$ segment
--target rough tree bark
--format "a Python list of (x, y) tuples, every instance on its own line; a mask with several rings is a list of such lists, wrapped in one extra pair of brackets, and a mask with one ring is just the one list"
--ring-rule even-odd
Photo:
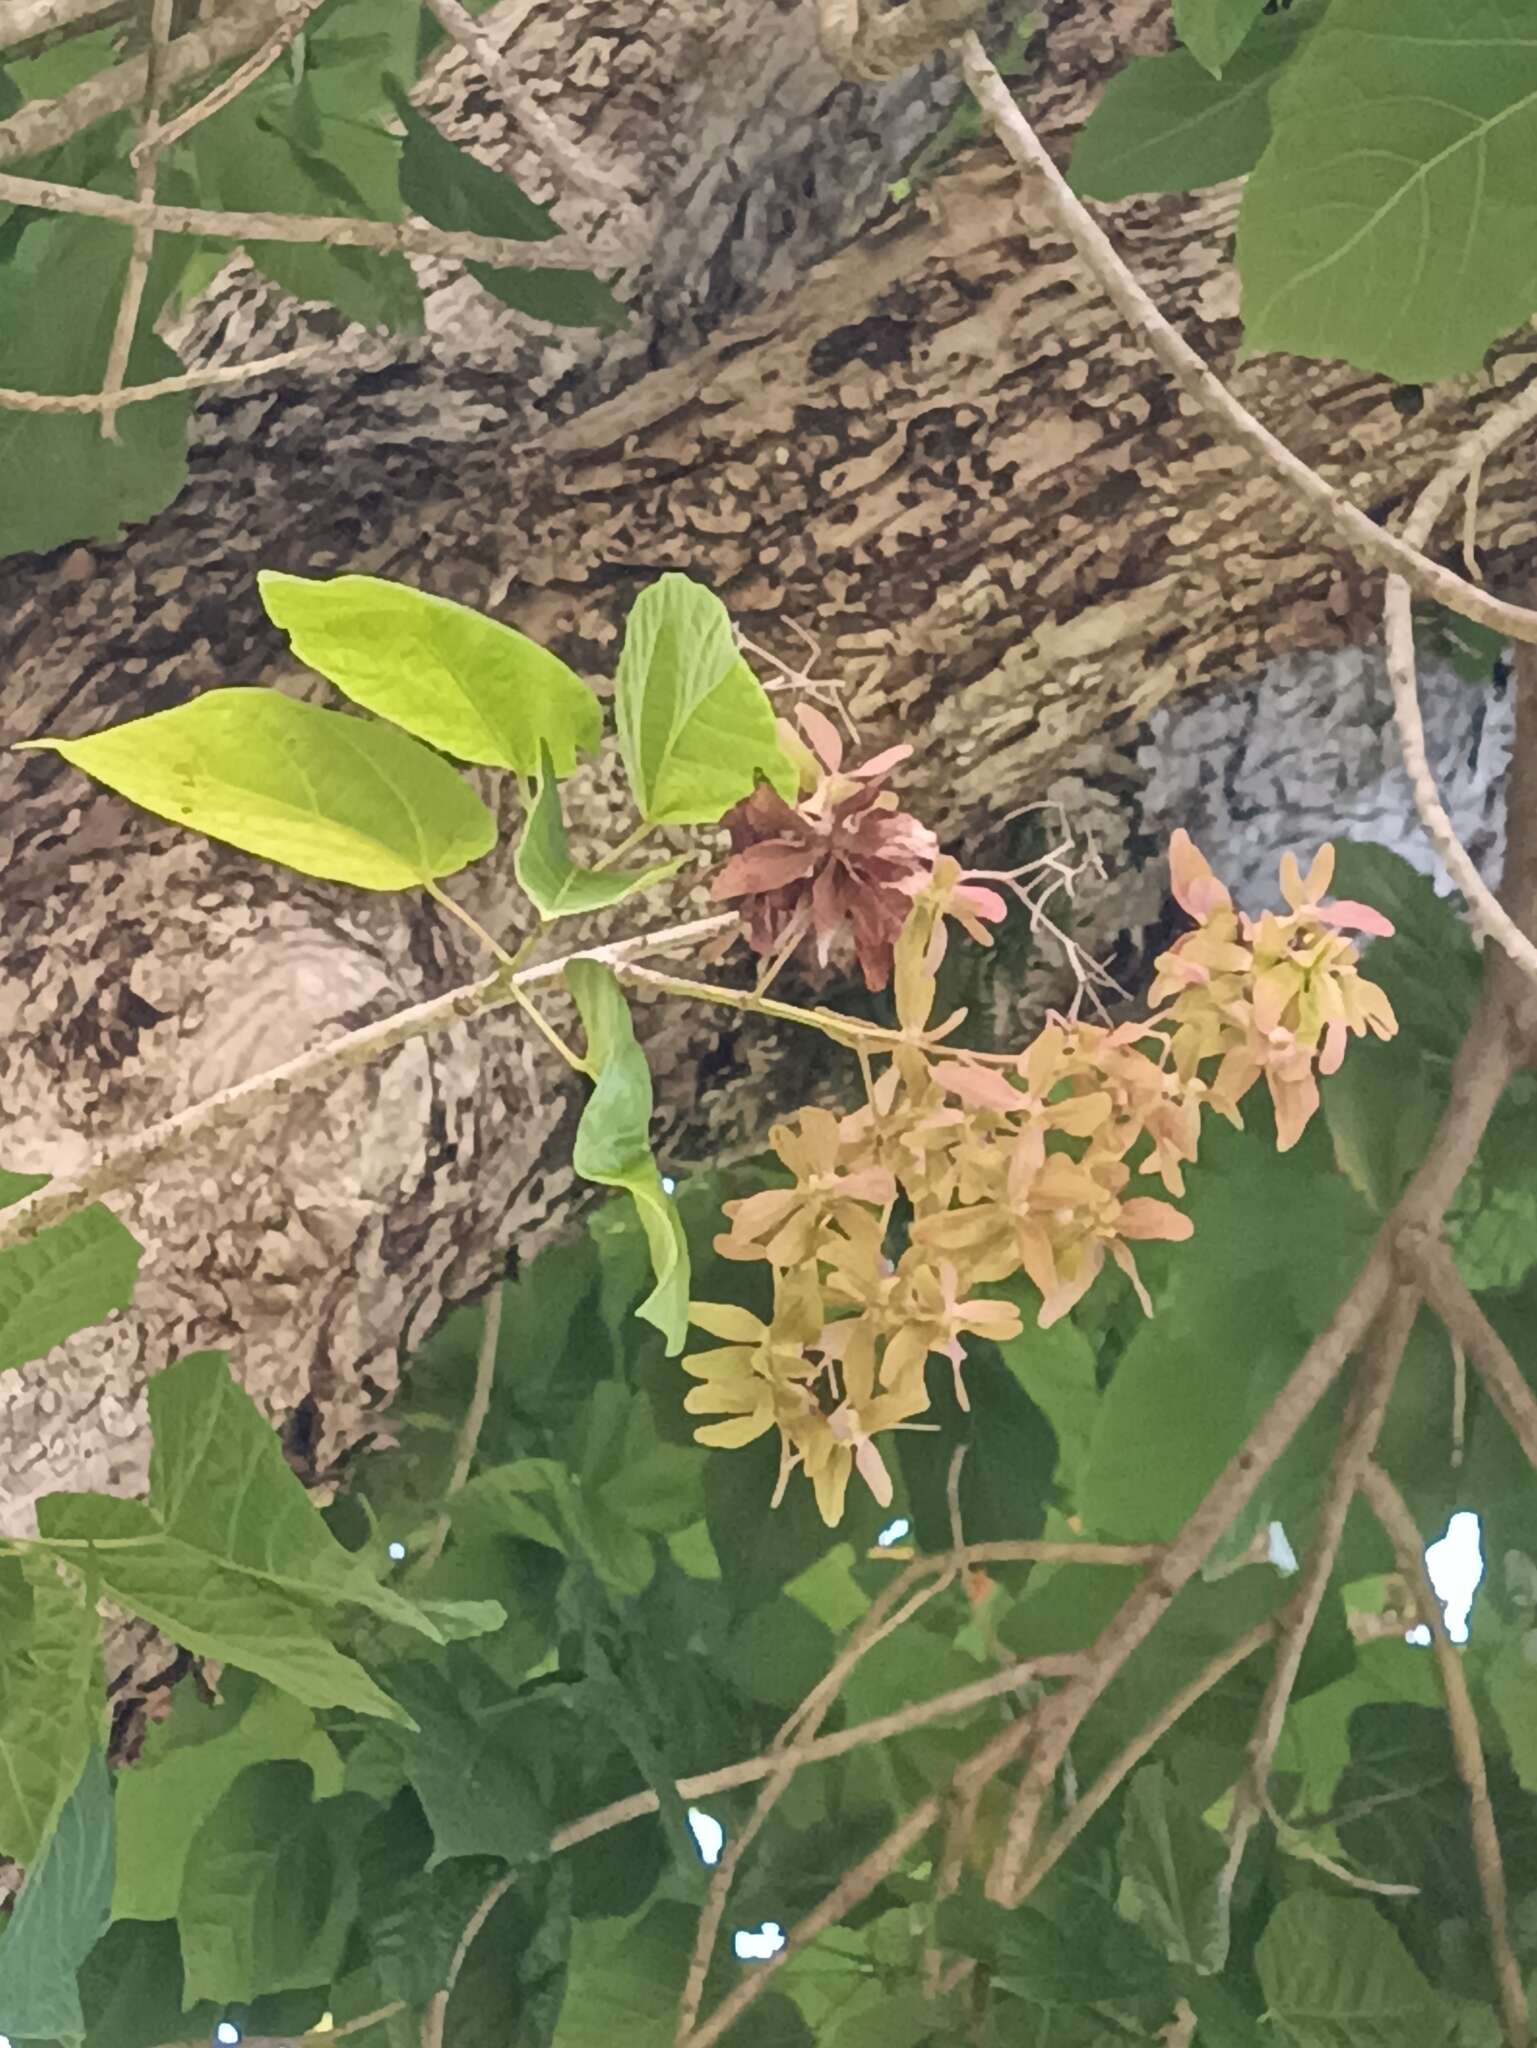
[[(175, 507), (121, 544), (6, 566), (0, 741), (92, 727), (220, 683), (283, 673), (282, 648), (255, 604), (254, 567), (373, 570), (490, 608), (602, 677), (630, 597), (663, 568), (686, 568), (718, 589), (754, 639), (796, 659), (792, 621), (813, 633), (871, 741), (916, 740), (904, 788), (947, 841), (984, 855), (1003, 815), (1052, 790), (1074, 796), (1113, 834), (1120, 734), (1177, 694), (1234, 682), (1281, 653), (1374, 640), (1375, 588), (1188, 413), (1053, 238), (1021, 211), (1014, 176), (987, 150), (899, 209), (883, 192), (954, 89), (936, 68), (880, 90), (840, 83), (816, 51), (810, 0), (618, 0), (540, 12), (523, 0), (516, 49), (643, 198), (651, 247), (635, 275), (636, 321), (617, 345), (529, 335), (451, 286), (434, 299), (430, 344), (396, 369), (204, 403), (190, 485)], [(377, 1070), (248, 1126), (238, 1147), (189, 1153), (117, 1206), (150, 1249), (136, 1312), (0, 1385), (0, 1527), (26, 1527), (37, 1496), (58, 1486), (132, 1489), (144, 1479), (143, 1385), (186, 1347), (221, 1343), (273, 1418), (319, 1414), (321, 1465), (363, 1433), (408, 1344), (449, 1300), (557, 1232), (572, 1214), (570, 1081), (505, 1017), (401, 1050)], [(0, 763), (5, 948), (0, 963), (0, 1090), (7, 1166), (67, 1170), (91, 1147), (345, 1027), (442, 987), (472, 965), (431, 907), (301, 883), (137, 817), (38, 756)], [(1422, 484), (1469, 416), (1530, 373), (1537, 342), (1521, 340), (1470, 389), (1434, 393), (1417, 413), (1377, 379), (1269, 357), (1232, 372), (1239, 393), (1297, 448), (1386, 519)], [(647, 1018), (668, 1144), (679, 1161), (753, 1140), (802, 1079), (772, 1034), (672, 1011)], [(1112, 209), (1121, 246), (1185, 331), (1225, 371), (1235, 355), (1230, 192)], [(1096, 18), (1056, 0), (1027, 92), (1059, 155), (1112, 65), (1162, 32), (1156, 0), (1119, 0)], [(194, 318), (199, 353), (213, 359), (292, 338), (293, 314), (234, 272)], [(1532, 512), (1505, 471), (1483, 480), (1484, 562), (1495, 586), (1531, 542)], [(494, 928), (517, 928), (508, 854), (465, 877), (459, 893)], [(1148, 919), (1156, 887), (1132, 862), (1118, 869), (1099, 916), (1111, 932)], [(442, 81), (462, 133), (495, 134), (495, 117), (455, 62)], [(602, 833), (617, 802), (602, 766), (583, 781), (583, 827)], [(655, 908), (657, 924), (688, 911), (687, 891)]]

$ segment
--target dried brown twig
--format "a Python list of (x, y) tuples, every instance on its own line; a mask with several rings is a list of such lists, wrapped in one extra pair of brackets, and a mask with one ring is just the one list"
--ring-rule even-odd
[(1422, 1537), (1411, 1512), (1387, 1473), (1371, 1462), (1363, 1475), (1362, 1490), (1394, 1547), (1400, 1570), (1414, 1589), (1421, 1620), (1429, 1630), (1441, 1680), (1454, 1753), (1469, 1799), (1472, 1842), (1489, 1933), (1507, 2048), (1529, 2048), (1531, 2034), (1524, 1983), (1510, 1937), (1506, 1879), (1477, 1720), (1461, 1658), (1448, 1636), (1441, 1604), (1427, 1575)]
[(357, 217), (233, 211), (159, 204), (54, 182), (0, 173), (0, 200), (57, 213), (103, 219), (162, 232), (372, 249), (507, 266), (586, 270), (604, 257), (598, 249), (581, 247), (564, 237), (538, 243), (437, 227), (424, 220), (378, 221)]
[(1418, 1293), (1410, 1286), (1395, 1288), (1367, 1343), (1350, 1408), (1336, 1446), (1301, 1581), (1284, 1614), (1280, 1646), (1250, 1741), (1247, 1767), (1236, 1793), (1229, 1825), (1229, 1850), (1222, 1880), (1223, 1896), (1230, 1896), (1250, 1832), (1268, 1802), (1269, 1775), (1304, 1653), (1337, 1559), (1351, 1505), (1359, 1489), (1365, 1467), (1374, 1453), (1419, 1306)]
[[(104, 69), (56, 99), (29, 102), (0, 124), (0, 163), (35, 155), (54, 147), (111, 114), (143, 104), (149, 63), (143, 55)], [(161, 84), (163, 95), (247, 53), (270, 35), (282, 12), (276, 0), (228, 0), (172, 43), (162, 69)]]
[[(101, 395), (100, 430), (103, 440), (115, 441), (119, 438), (116, 417), (138, 324), (154, 246), (155, 228), (145, 219), (135, 227), (107, 361)], [(142, 207), (153, 207), (160, 155), (165, 143), (158, 124), (164, 71), (171, 34), (174, 0), (150, 0), (150, 24), (140, 142), (131, 155), (135, 171), (135, 201)]]
[(1401, 575), (1415, 592), (1517, 640), (1537, 641), (1537, 610), (1502, 601), (1387, 531), (1287, 447), (1236, 398), (1173, 327), (1125, 265), (1098, 224), (1072, 192), (974, 33), (959, 38), (961, 67), (987, 121), (1023, 174), (1043, 214), (1069, 239), (1095, 280), (1172, 376), (1228, 434), (1286, 486), (1290, 495), (1330, 524), (1359, 560)]
[[(1385, 651), (1400, 746), (1418, 814), (1427, 834), (1466, 898), (1474, 922), (1530, 976), (1537, 978), (1537, 946), (1509, 915), (1484, 880), (1458, 836), (1442, 800), (1428, 758), (1419, 701), (1410, 586), (1399, 573), (1388, 576), (1384, 597)], [(1421, 493), (1405, 525), (1404, 538), (1411, 545), (1422, 548), (1460, 481), (1466, 478), (1470, 489), (1486, 458), (1537, 418), (1537, 382), (1536, 378), (1467, 438)]]
[[(323, 357), (335, 358), (335, 343), (326, 340), (248, 362), (213, 366), (122, 389), (114, 397), (119, 408), (185, 392), (223, 388), (289, 371)], [(33, 392), (0, 387), (0, 409), (45, 413), (89, 414), (101, 410), (108, 401), (105, 392), (58, 394)], [(348, 365), (355, 371), (369, 367), (364, 363)]]
[(1517, 1437), (1529, 1462), (1537, 1469), (1537, 1396), (1514, 1358), (1464, 1282), (1449, 1249), (1440, 1240), (1430, 1240), (1421, 1248), (1420, 1263), (1427, 1298), (1453, 1338), (1471, 1357), (1496, 1408)]
[[(316, 11), (322, 0), (280, 0), (281, 15), (273, 32), (218, 85), (162, 126), (157, 146), (165, 148), (226, 107), (262, 75), (290, 48), (310, 15)], [(130, 155), (136, 165), (144, 145), (142, 141)]]

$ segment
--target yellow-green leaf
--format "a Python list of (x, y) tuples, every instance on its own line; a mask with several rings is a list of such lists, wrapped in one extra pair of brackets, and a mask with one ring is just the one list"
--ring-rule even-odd
[(269, 616), (288, 633), (296, 657), (326, 676), (346, 697), (457, 758), (533, 776), (540, 772), (541, 747), (548, 747), (559, 775), (571, 773), (578, 752), (594, 749), (603, 730), (601, 708), (590, 688), (563, 661), (515, 629), (455, 602), (363, 574), (316, 580), (262, 570), (257, 580)]
[(405, 890), (453, 874), (491, 850), (496, 829), (489, 810), (454, 770), (419, 742), (392, 728), (296, 701), (272, 689), (232, 688), (210, 691), (191, 703), (74, 740), (35, 740), (145, 810), (255, 855), (317, 877), (375, 890)]
[(781, 747), (769, 698), (735, 645), (728, 613), (713, 594), (684, 575), (668, 574), (642, 594), (630, 611), (615, 684), (616, 714), (621, 751), (640, 813), (650, 823), (715, 823), (764, 776), (787, 798), (795, 794), (797, 776)]

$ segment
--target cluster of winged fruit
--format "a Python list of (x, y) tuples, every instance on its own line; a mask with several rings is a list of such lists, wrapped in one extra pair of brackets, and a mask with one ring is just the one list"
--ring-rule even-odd
[[(845, 776), (826, 721), (817, 721), (819, 768), (799, 808), (749, 799), (733, 822), (734, 854), (722, 876), (760, 953), (783, 953), (786, 933), (814, 935), (824, 958), (845, 929), (872, 986), (892, 982), (900, 1032), (860, 1052), (867, 1100), (847, 1116), (808, 1107), (770, 1136), (790, 1183), (728, 1205), (722, 1254), (771, 1266), (775, 1292), (768, 1322), (737, 1306), (694, 1302), (690, 1319), (723, 1343), (683, 1360), (696, 1382), (685, 1398), (704, 1444), (735, 1448), (777, 1429), (782, 1447), (778, 1500), (797, 1466), (810, 1478), (823, 1519), (836, 1524), (855, 1470), (884, 1505), (893, 1483), (877, 1439), (925, 1413), (931, 1360), (950, 1372), (964, 1408), (967, 1339), (1004, 1341), (1022, 1334), (1020, 1308), (986, 1289), (1024, 1277), (1039, 1294), (1038, 1323), (1047, 1326), (1080, 1301), (1110, 1256), (1149, 1304), (1130, 1249), (1137, 1240), (1188, 1238), (1192, 1224), (1175, 1205), (1208, 1106), (1238, 1125), (1243, 1096), (1264, 1077), (1283, 1150), (1296, 1142), (1318, 1104), (1318, 1075), (1336, 1070), (1350, 1034), (1390, 1037), (1397, 1025), (1384, 992), (1361, 976), (1353, 934), (1390, 935), (1388, 921), (1363, 904), (1323, 901), (1333, 874), (1333, 849), (1323, 848), (1304, 877), (1290, 854), (1281, 865), (1286, 912), (1245, 917), (1182, 830), (1171, 841), (1172, 892), (1195, 926), (1157, 961), (1150, 1016), (1111, 1027), (1053, 1015), (1029, 1047), (1015, 1055), (962, 1052), (944, 1043), (962, 1015), (930, 1025), (950, 919), (984, 944), (1008, 907), (1000, 893), (959, 869), (880, 786), (897, 753)], [(852, 850), (840, 846), (839, 806), (855, 830)]]

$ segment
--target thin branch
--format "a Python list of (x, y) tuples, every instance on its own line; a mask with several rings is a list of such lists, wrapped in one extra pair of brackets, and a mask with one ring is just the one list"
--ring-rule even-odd
[[(41, 154), (111, 114), (143, 104), (148, 61), (142, 56), (103, 70), (56, 99), (30, 102), (0, 124), (0, 163)], [(172, 43), (163, 69), (162, 88), (165, 93), (247, 53), (270, 33), (281, 12), (275, 0), (230, 0)]]
[(1100, 1809), (1149, 1752), (1198, 1700), (1275, 1636), (1277, 1624), (1274, 1619), (1256, 1625), (1217, 1654), (1194, 1678), (1172, 1695), (1158, 1714), (1139, 1731), (1078, 1799), (1032, 1861), (1019, 1889), (1021, 1899), (1034, 1891)]
[[(146, 221), (135, 227), (102, 385), (100, 427), (103, 440), (118, 441), (118, 396), (124, 388), (130, 355), (138, 325), (154, 247), (155, 228)], [(163, 141), (159, 126), (162, 78), (172, 32), (174, 0), (150, 0), (150, 23), (140, 141), (130, 155), (135, 169), (135, 201), (143, 206), (153, 206)]]
[(441, 1987), (432, 1997), (424, 2014), (420, 2035), (421, 2048), (443, 2048), (443, 2031), (450, 2000), (471, 1947), (501, 1899), (517, 1880), (520, 1873), (514, 1869), (495, 1881), (482, 1898), (460, 1936)]
[(783, 1947), (746, 1977), (685, 2040), (680, 2037), (679, 2048), (710, 2048), (764, 1992), (778, 1970), (874, 1891), (903, 1861), (933, 1825), (941, 1808), (938, 1794), (924, 1799), (881, 1843), (847, 1873), (835, 1888), (791, 1930)]
[[(336, 343), (328, 340), (242, 363), (215, 366), (123, 388), (114, 399), (119, 408), (181, 393), (226, 387), (285, 372), (324, 356), (335, 359)], [(0, 409), (57, 414), (89, 414), (102, 410), (107, 401), (105, 392), (54, 394), (0, 388)], [(349, 371), (356, 373), (368, 368), (366, 364), (348, 362)]]
[[(486, 1298), (474, 1385), (459, 1436), (454, 1463), (444, 1499), (451, 1502), (467, 1482), (490, 1405), (506, 1294), (499, 1281)], [(442, 1554), (451, 1526), (451, 1514), (445, 1506), (414, 1570), (417, 1576), (428, 1572)]]
[(1472, 1842), (1487, 1921), (1507, 2048), (1530, 2048), (1530, 2023), (1521, 1970), (1511, 1942), (1505, 1870), (1494, 1817), (1478, 1723), (1461, 1658), (1448, 1635), (1442, 1608), (1428, 1577), (1421, 1534), (1401, 1494), (1383, 1469), (1372, 1462), (1363, 1476), (1363, 1490), (1398, 1556), (1400, 1570), (1414, 1588), (1422, 1622), (1429, 1628), (1443, 1690), (1453, 1748), (1469, 1799)]
[(217, 1093), (160, 1122), (123, 1138), (78, 1174), (63, 1176), (0, 1212), (0, 1251), (30, 1239), (43, 1229), (128, 1186), (154, 1166), (185, 1149), (194, 1140), (236, 1127), (256, 1112), (299, 1093), (334, 1083), (351, 1071), (366, 1067), (397, 1047), (517, 1003), (519, 991), (559, 982), (569, 960), (588, 957), (617, 969), (638, 955), (690, 946), (737, 924), (735, 913), (724, 913), (576, 951), (508, 974), (503, 970), (356, 1029)]
[(929, 1559), (915, 1562), (877, 1596), (833, 1665), (779, 1729), (769, 1753), (774, 1762), (747, 1822), (732, 1836), (715, 1870), (701, 1916), (679, 2008), (676, 2036), (678, 2048), (695, 2042), (700, 2007), (735, 1872), (798, 1770), (797, 1748), (815, 1740), (824, 1719), (853, 1669), (868, 1651), (895, 1632), (955, 1577), (959, 1567), (950, 1555), (940, 1559), (937, 1576)]
[[(1428, 758), (1419, 702), (1410, 587), (1403, 577), (1394, 573), (1387, 578), (1384, 600), (1386, 665), (1393, 694), (1396, 727), (1417, 813), (1426, 832), (1467, 901), (1474, 922), (1530, 976), (1537, 980), (1537, 946), (1518, 926), (1483, 879), (1461, 841), (1442, 800)], [(1537, 418), (1537, 382), (1536, 378), (1464, 442), (1418, 497), (1404, 528), (1405, 543), (1422, 548), (1462, 478), (1467, 478), (1470, 492), (1487, 456)]]
[[(273, 33), (220, 83), (165, 124), (160, 133), (159, 146), (162, 150), (226, 107), (262, 75), (291, 47), (310, 15), (322, 4), (322, 0), (280, 0), (281, 18)], [(138, 164), (142, 143), (131, 154), (131, 161)]]
[(1058, 1767), (1076, 1728), (1124, 1664), (1145, 1639), (1227, 1529), (1331, 1385), (1379, 1312), (1391, 1282), (1391, 1255), (1380, 1239), (1329, 1326), (1309, 1347), (1298, 1367), (1191, 1515), (1160, 1566), (1144, 1577), (1094, 1644), (1084, 1676), (1067, 1684), (1042, 1711), (1039, 1735), (987, 1883), (989, 1897), (1009, 1907), (1017, 1902), (1033, 1836)]
[(1267, 1792), (1264, 1802), (1264, 1811), (1274, 1827), (1283, 1850), (1311, 1862), (1349, 1887), (1379, 1896), (1394, 1897), (1418, 1896), (1420, 1887), (1411, 1883), (1396, 1883), (1371, 1878), (1332, 1858), (1309, 1841), (1301, 1827), (1289, 1821), (1277, 1811)]
[(585, 249), (566, 237), (536, 243), (438, 227), (417, 217), (395, 222), (350, 217), (231, 211), (158, 204), (55, 182), (0, 173), (0, 199), (50, 212), (102, 219), (163, 232), (296, 244), (356, 247), (529, 268), (589, 270), (604, 254), (593, 248)]
[(512, 117), (521, 134), (554, 177), (574, 191), (610, 206), (628, 211), (632, 205), (627, 189), (618, 174), (590, 163), (579, 146), (567, 139), (553, 120), (540, 107), (507, 58), (472, 14), (457, 0), (428, 0), (428, 5), (448, 35), (478, 65)]
[(959, 42), (964, 74), (988, 122), (1024, 175), (1046, 218), (1067, 237), (1108, 297), (1182, 388), (1237, 442), (1286, 485), (1290, 493), (1326, 521), (1360, 560), (1401, 575), (1420, 594), (1515, 639), (1537, 642), (1537, 611), (1504, 602), (1387, 531), (1288, 448), (1242, 405), (1172, 326), (1126, 266), (1105, 234), (1072, 192), (975, 35), (968, 32)]
[(1348, 1518), (1366, 1463), (1373, 1456), (1419, 1306), (1418, 1292), (1402, 1284), (1394, 1290), (1368, 1344), (1316, 1518), (1311, 1546), (1301, 1581), (1284, 1612), (1280, 1646), (1251, 1737), (1246, 1771), (1236, 1791), (1228, 1832), (1228, 1857), (1222, 1877), (1223, 1897), (1230, 1896), (1251, 1830), (1268, 1802), (1269, 1775), (1306, 1646), (1336, 1562)]
[(1442, 1241), (1427, 1240), (1415, 1259), (1429, 1301), (1452, 1337), (1471, 1357), (1498, 1411), (1516, 1436), (1529, 1462), (1537, 1469), (1537, 1398), (1524, 1373), (1464, 1282), (1453, 1257)]
[[(883, 1742), (972, 1709), (1042, 1679), (1073, 1676), (1082, 1666), (1082, 1657), (1074, 1652), (1031, 1657), (950, 1691), (823, 1736), (676, 1782), (679, 1797), (692, 1801), (761, 1781), (793, 1759), (795, 1767), (829, 1761), (876, 1742)], [(658, 1793), (648, 1790), (615, 1802), (557, 1830), (550, 1839), (550, 1854), (557, 1854), (619, 1826), (660, 1811)]]

